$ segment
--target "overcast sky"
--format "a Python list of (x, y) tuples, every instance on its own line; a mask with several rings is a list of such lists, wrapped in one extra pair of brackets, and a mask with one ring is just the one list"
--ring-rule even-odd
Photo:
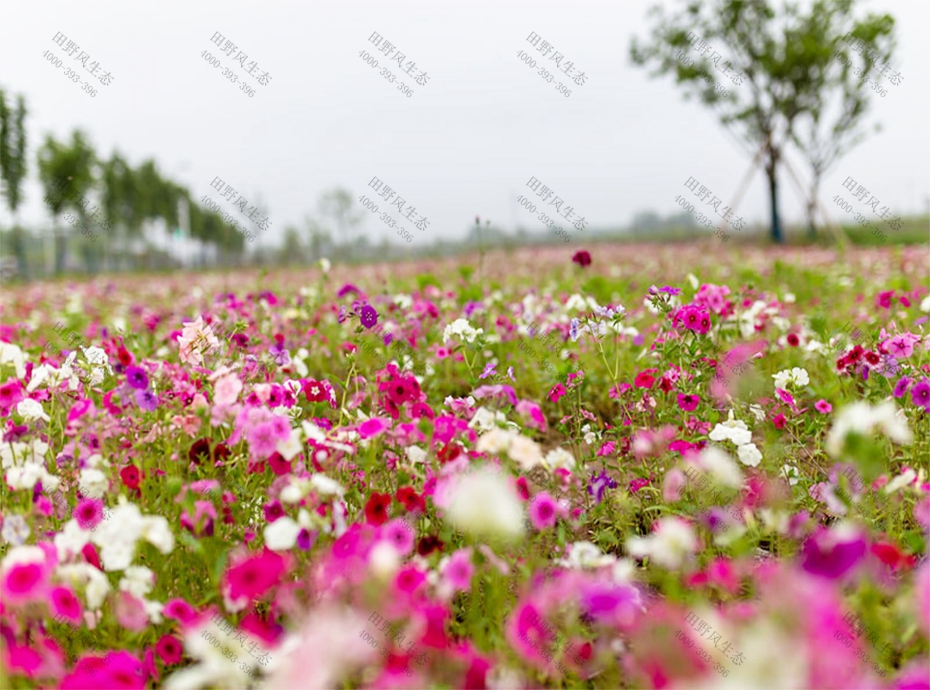
[[(219, 195), (209, 184), (218, 176), (250, 201), (261, 198), (270, 213), (271, 229), (257, 241), (276, 245), (285, 227), (316, 211), (319, 193), (338, 185), (358, 196), (371, 194), (370, 179), (379, 177), (430, 221), (426, 231), (413, 230), (415, 241), (461, 235), (478, 214), (510, 230), (518, 223), (542, 233), (542, 224), (514, 202), (532, 176), (542, 181), (594, 227), (626, 225), (637, 211), (675, 212), (684, 181), (693, 176), (723, 199), (734, 196), (749, 163), (743, 149), (702, 105), (684, 100), (670, 78), (652, 80), (628, 59), (631, 36), (646, 36), (648, 2), (461, 2), (346, 2), (169, 0), (157, 3), (0, 0), (0, 87), (28, 98), (31, 171), (23, 220), (43, 218), (33, 153), (47, 132), (62, 140), (77, 126), (87, 132), (98, 151), (107, 157), (116, 147), (134, 164), (155, 157), (163, 173), (184, 183), (196, 197)], [(822, 197), (827, 203), (851, 175), (899, 214), (925, 211), (930, 183), (930, 60), (927, 55), (930, 3), (925, 0), (881, 0), (863, 6), (894, 14), (900, 42), (895, 65), (905, 78), (883, 98), (874, 97), (872, 118), (884, 127), (840, 162), (824, 183)], [(42, 56), (49, 49), (62, 58), (65, 49), (52, 41), (59, 32), (76, 45), (113, 78), (92, 98)], [(534, 31), (588, 77), (565, 98), (555, 87), (570, 80), (559, 70), (550, 84), (517, 57), (521, 49), (540, 57), (526, 39)], [(368, 41), (374, 31), (395, 46), (429, 81), (421, 87)], [(765, 179), (758, 172), (739, 210), (750, 220), (764, 220), (768, 213)], [(801, 219), (801, 207), (788, 178), (784, 178), (782, 212), (790, 220)], [(210, 41), (217, 31), (248, 56), (242, 68)], [(368, 212), (361, 230), (374, 241), (396, 235)], [(268, 72), (272, 80), (264, 87), (244, 72), (255, 60), (255, 74)], [(205, 49), (220, 57), (224, 68), (215, 69), (200, 56)], [(369, 67), (358, 54), (364, 50), (379, 58), (379, 68)], [(379, 72), (386, 67), (401, 77), (391, 85)], [(231, 83), (220, 73), (231, 65), (240, 83)], [(257, 92), (251, 97), (238, 89), (243, 80)], [(409, 98), (398, 89), (401, 80), (414, 90)], [(225, 212), (239, 213), (235, 206), (222, 201)]]

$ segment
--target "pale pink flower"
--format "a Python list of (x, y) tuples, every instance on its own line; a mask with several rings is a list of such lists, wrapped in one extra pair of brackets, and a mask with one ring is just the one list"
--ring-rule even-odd
[(685, 475), (680, 469), (675, 468), (666, 473), (663, 483), (663, 500), (667, 503), (678, 501), (681, 497), (681, 493), (687, 481)]
[(214, 401), (216, 405), (230, 405), (236, 402), (243, 387), (242, 382), (236, 374), (227, 374), (219, 379), (215, 384), (214, 389)]
[(469, 591), (471, 584), (471, 580), (474, 572), (474, 568), (471, 561), (472, 552), (472, 548), (464, 548), (457, 551), (446, 561), (442, 567), (442, 576), (454, 591)]
[(202, 317), (198, 317), (197, 321), (185, 323), (181, 335), (178, 339), (179, 349), (179, 357), (185, 364), (204, 366), (204, 353), (209, 354), (220, 346), (219, 339), (212, 333), (212, 328), (204, 324)]

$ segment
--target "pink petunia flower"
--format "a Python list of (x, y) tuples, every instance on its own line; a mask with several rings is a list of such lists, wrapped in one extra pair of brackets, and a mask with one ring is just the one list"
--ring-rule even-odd
[(267, 550), (259, 555), (246, 558), (229, 569), (226, 573), (230, 597), (235, 600), (244, 597), (251, 600), (262, 597), (268, 590), (279, 583), (287, 570), (285, 557)]
[(471, 580), (474, 573), (474, 567), (471, 560), (472, 554), (472, 549), (468, 548), (465, 548), (455, 551), (442, 568), (442, 575), (454, 591), (469, 591), (471, 584)]
[(823, 399), (819, 399), (814, 405), (814, 407), (820, 414), (829, 414), (833, 409), (832, 405)]
[(79, 623), (83, 612), (81, 603), (69, 588), (62, 586), (51, 589), (50, 596), (52, 607), (56, 615), (64, 618), (74, 623)]
[(16, 563), (6, 568), (0, 579), (0, 592), (3, 596), (4, 603), (13, 605), (30, 601), (43, 600), (46, 594), (48, 575), (43, 562), (34, 562)]
[(553, 527), (556, 523), (557, 519), (564, 511), (561, 505), (547, 492), (543, 491), (536, 495), (529, 507), (529, 514), (530, 520), (535, 528), (539, 531)]
[(192, 607), (183, 599), (177, 598), (172, 599), (165, 603), (162, 613), (167, 618), (176, 620), (183, 625), (193, 621), (197, 615), (196, 610)]
[(388, 419), (374, 417), (365, 421), (359, 426), (358, 431), (361, 438), (365, 440), (375, 437), (390, 429), (391, 423)]
[(84, 498), (78, 504), (74, 511), (73, 516), (83, 530), (92, 530), (103, 520), (103, 505), (102, 501), (94, 499)]
[(688, 412), (695, 410), (700, 402), (700, 397), (696, 395), (684, 394), (678, 394), (677, 398), (680, 409)]
[(414, 531), (407, 522), (400, 518), (395, 518), (380, 526), (379, 531), (380, 540), (389, 542), (399, 554), (404, 556), (409, 554), (413, 550), (415, 538)]

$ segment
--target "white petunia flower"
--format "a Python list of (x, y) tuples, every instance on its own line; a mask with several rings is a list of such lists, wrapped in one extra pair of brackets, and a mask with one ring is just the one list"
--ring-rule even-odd
[(739, 458), (742, 463), (748, 466), (754, 467), (758, 466), (762, 458), (762, 454), (757, 448), (754, 443), (749, 443), (738, 446), (737, 453)]
[(125, 569), (124, 577), (121, 578), (118, 585), (121, 591), (126, 591), (140, 599), (144, 599), (146, 595), (150, 593), (155, 584), (155, 573), (145, 566), (131, 566)]
[(474, 329), (470, 324), (468, 320), (464, 318), (460, 318), (445, 327), (443, 334), (443, 342), (448, 342), (452, 341), (454, 336), (468, 343), (473, 343), (478, 335), (484, 333), (483, 329)]
[(543, 463), (548, 469), (552, 470), (562, 468), (572, 471), (576, 465), (576, 461), (572, 454), (563, 448), (559, 447), (548, 452), (545, 457)]
[(709, 435), (710, 440), (717, 441), (729, 440), (738, 446), (751, 442), (752, 435), (744, 421), (734, 419), (732, 408), (729, 412), (727, 421), (716, 425)]
[(91, 533), (90, 531), (82, 529), (74, 518), (66, 522), (62, 529), (56, 534), (53, 541), (57, 551), (59, 560), (64, 561), (80, 553), (89, 540)]
[(417, 446), (410, 446), (405, 449), (405, 454), (408, 460), (415, 464), (420, 464), (424, 463), (428, 455), (427, 451)]
[(288, 516), (283, 516), (266, 526), (263, 533), (266, 547), (273, 551), (286, 551), (294, 547), (301, 528), (297, 522)]
[(476, 447), (477, 451), (483, 453), (499, 454), (505, 452), (510, 445), (514, 432), (507, 430), (495, 428), (482, 435), (478, 440)]
[(528, 471), (543, 463), (543, 458), (540, 446), (536, 442), (529, 438), (515, 433), (512, 437), (507, 451), (510, 457), (517, 462), (524, 471)]
[(800, 474), (797, 467), (786, 463), (782, 468), (782, 473), (787, 479), (790, 486), (796, 485), (800, 479)]
[(344, 487), (336, 481), (321, 473), (316, 473), (310, 479), (311, 485), (316, 489), (319, 494), (326, 496), (335, 496), (342, 497), (345, 493)]
[(101, 499), (104, 495), (108, 487), (108, 480), (105, 474), (98, 469), (90, 468), (85, 468), (80, 471), (80, 478), (79, 482), (83, 493), (90, 498)]
[(859, 401), (840, 409), (836, 415), (834, 423), (827, 435), (825, 448), (830, 455), (837, 459), (841, 456), (846, 436), (850, 433), (856, 433), (863, 436), (870, 436), (876, 426), (893, 442), (900, 445), (909, 445), (914, 437), (907, 425), (904, 411), (888, 400), (874, 407), (869, 402)]
[(591, 569), (616, 563), (617, 559), (611, 555), (602, 553), (600, 549), (592, 543), (587, 541), (580, 541), (572, 543), (568, 547), (568, 554), (567, 558), (558, 560), (557, 564), (563, 567), (577, 569)]
[(0, 365), (7, 364), (13, 364), (17, 378), (23, 379), (26, 373), (25, 368), (26, 359), (22, 351), (17, 345), (0, 340)]
[(660, 519), (657, 527), (653, 533), (646, 537), (633, 537), (627, 540), (627, 550), (633, 556), (639, 558), (648, 557), (657, 564), (671, 570), (676, 570), (680, 568), (687, 562), (698, 547), (697, 537), (692, 527), (683, 520), (677, 517), (666, 517)]
[(450, 502), (445, 515), (454, 527), (479, 538), (497, 538), (512, 540), (522, 537), (524, 530), (524, 512), (522, 503), (507, 474), (485, 467), (459, 477), (450, 491)]
[(883, 491), (888, 494), (896, 493), (898, 491), (914, 483), (917, 478), (917, 473), (912, 469), (908, 468), (904, 472), (888, 482)]
[(730, 488), (737, 489), (742, 486), (743, 478), (743, 473), (733, 459), (719, 447), (710, 445), (701, 451), (698, 460), (698, 464), (702, 470), (708, 473), (715, 484)]
[(45, 412), (41, 404), (35, 400), (27, 398), (18, 403), (16, 410), (26, 421), (33, 421), (40, 419), (49, 422), (50, 418)]

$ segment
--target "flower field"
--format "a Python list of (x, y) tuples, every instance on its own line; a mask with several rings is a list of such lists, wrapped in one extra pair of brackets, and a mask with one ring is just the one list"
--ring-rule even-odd
[(322, 265), (311, 270), (259, 274), (108, 277), (3, 290), (0, 341), (3, 491), (0, 557), (0, 688), (930, 688), (930, 339), (927, 249), (746, 249), (707, 245), (602, 246), (574, 254), (561, 249), (523, 250), (461, 261), (355, 267)]

